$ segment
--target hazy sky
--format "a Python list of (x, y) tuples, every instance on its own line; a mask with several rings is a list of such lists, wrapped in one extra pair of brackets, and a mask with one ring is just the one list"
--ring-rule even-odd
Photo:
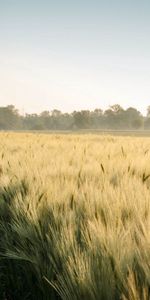
[(114, 103), (120, 103), (123, 107), (134, 106), (143, 111), (150, 103), (150, 0), (50, 0), (0, 0), (0, 106), (13, 104), (22, 111), (35, 112), (56, 108), (65, 111), (71, 111), (77, 109), (105, 108)]

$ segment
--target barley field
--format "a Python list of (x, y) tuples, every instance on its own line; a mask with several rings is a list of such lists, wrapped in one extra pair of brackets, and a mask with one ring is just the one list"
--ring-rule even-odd
[(0, 299), (5, 300), (92, 300), (150, 300), (150, 137), (119, 137), (111, 135), (85, 134), (73, 134), (11, 133), (0, 133)]

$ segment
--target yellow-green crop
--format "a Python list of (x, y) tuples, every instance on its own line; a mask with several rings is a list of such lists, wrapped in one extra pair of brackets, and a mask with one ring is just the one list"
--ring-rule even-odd
[(119, 137), (91, 134), (75, 135), (20, 133), (0, 133), (0, 295), (0, 299), (22, 300), (27, 299), (50, 300), (54, 299), (71, 300), (150, 300), (150, 137)]

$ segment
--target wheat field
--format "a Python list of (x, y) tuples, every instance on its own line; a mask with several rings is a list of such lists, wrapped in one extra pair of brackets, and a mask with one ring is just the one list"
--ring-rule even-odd
[(11, 133), (0, 133), (0, 300), (54, 300), (58, 299), (67, 300), (150, 300), (150, 137), (120, 137), (108, 135), (89, 134), (77, 135), (30, 133)]

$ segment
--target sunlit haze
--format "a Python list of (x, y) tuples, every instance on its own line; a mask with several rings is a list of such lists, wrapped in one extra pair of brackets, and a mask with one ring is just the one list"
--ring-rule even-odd
[(78, 0), (74, 1), (70, 0), (45, 0), (41, 1), (29, 0), (24, 1), (16, 0), (0, 0), (0, 106), (13, 104), (22, 112), (39, 112), (56, 108), (64, 112), (83, 109), (105, 108), (114, 103), (118, 103), (124, 107), (134, 106), (144, 113), (150, 101), (150, 1), (126, 0), (103, 1), (99, 0)]

